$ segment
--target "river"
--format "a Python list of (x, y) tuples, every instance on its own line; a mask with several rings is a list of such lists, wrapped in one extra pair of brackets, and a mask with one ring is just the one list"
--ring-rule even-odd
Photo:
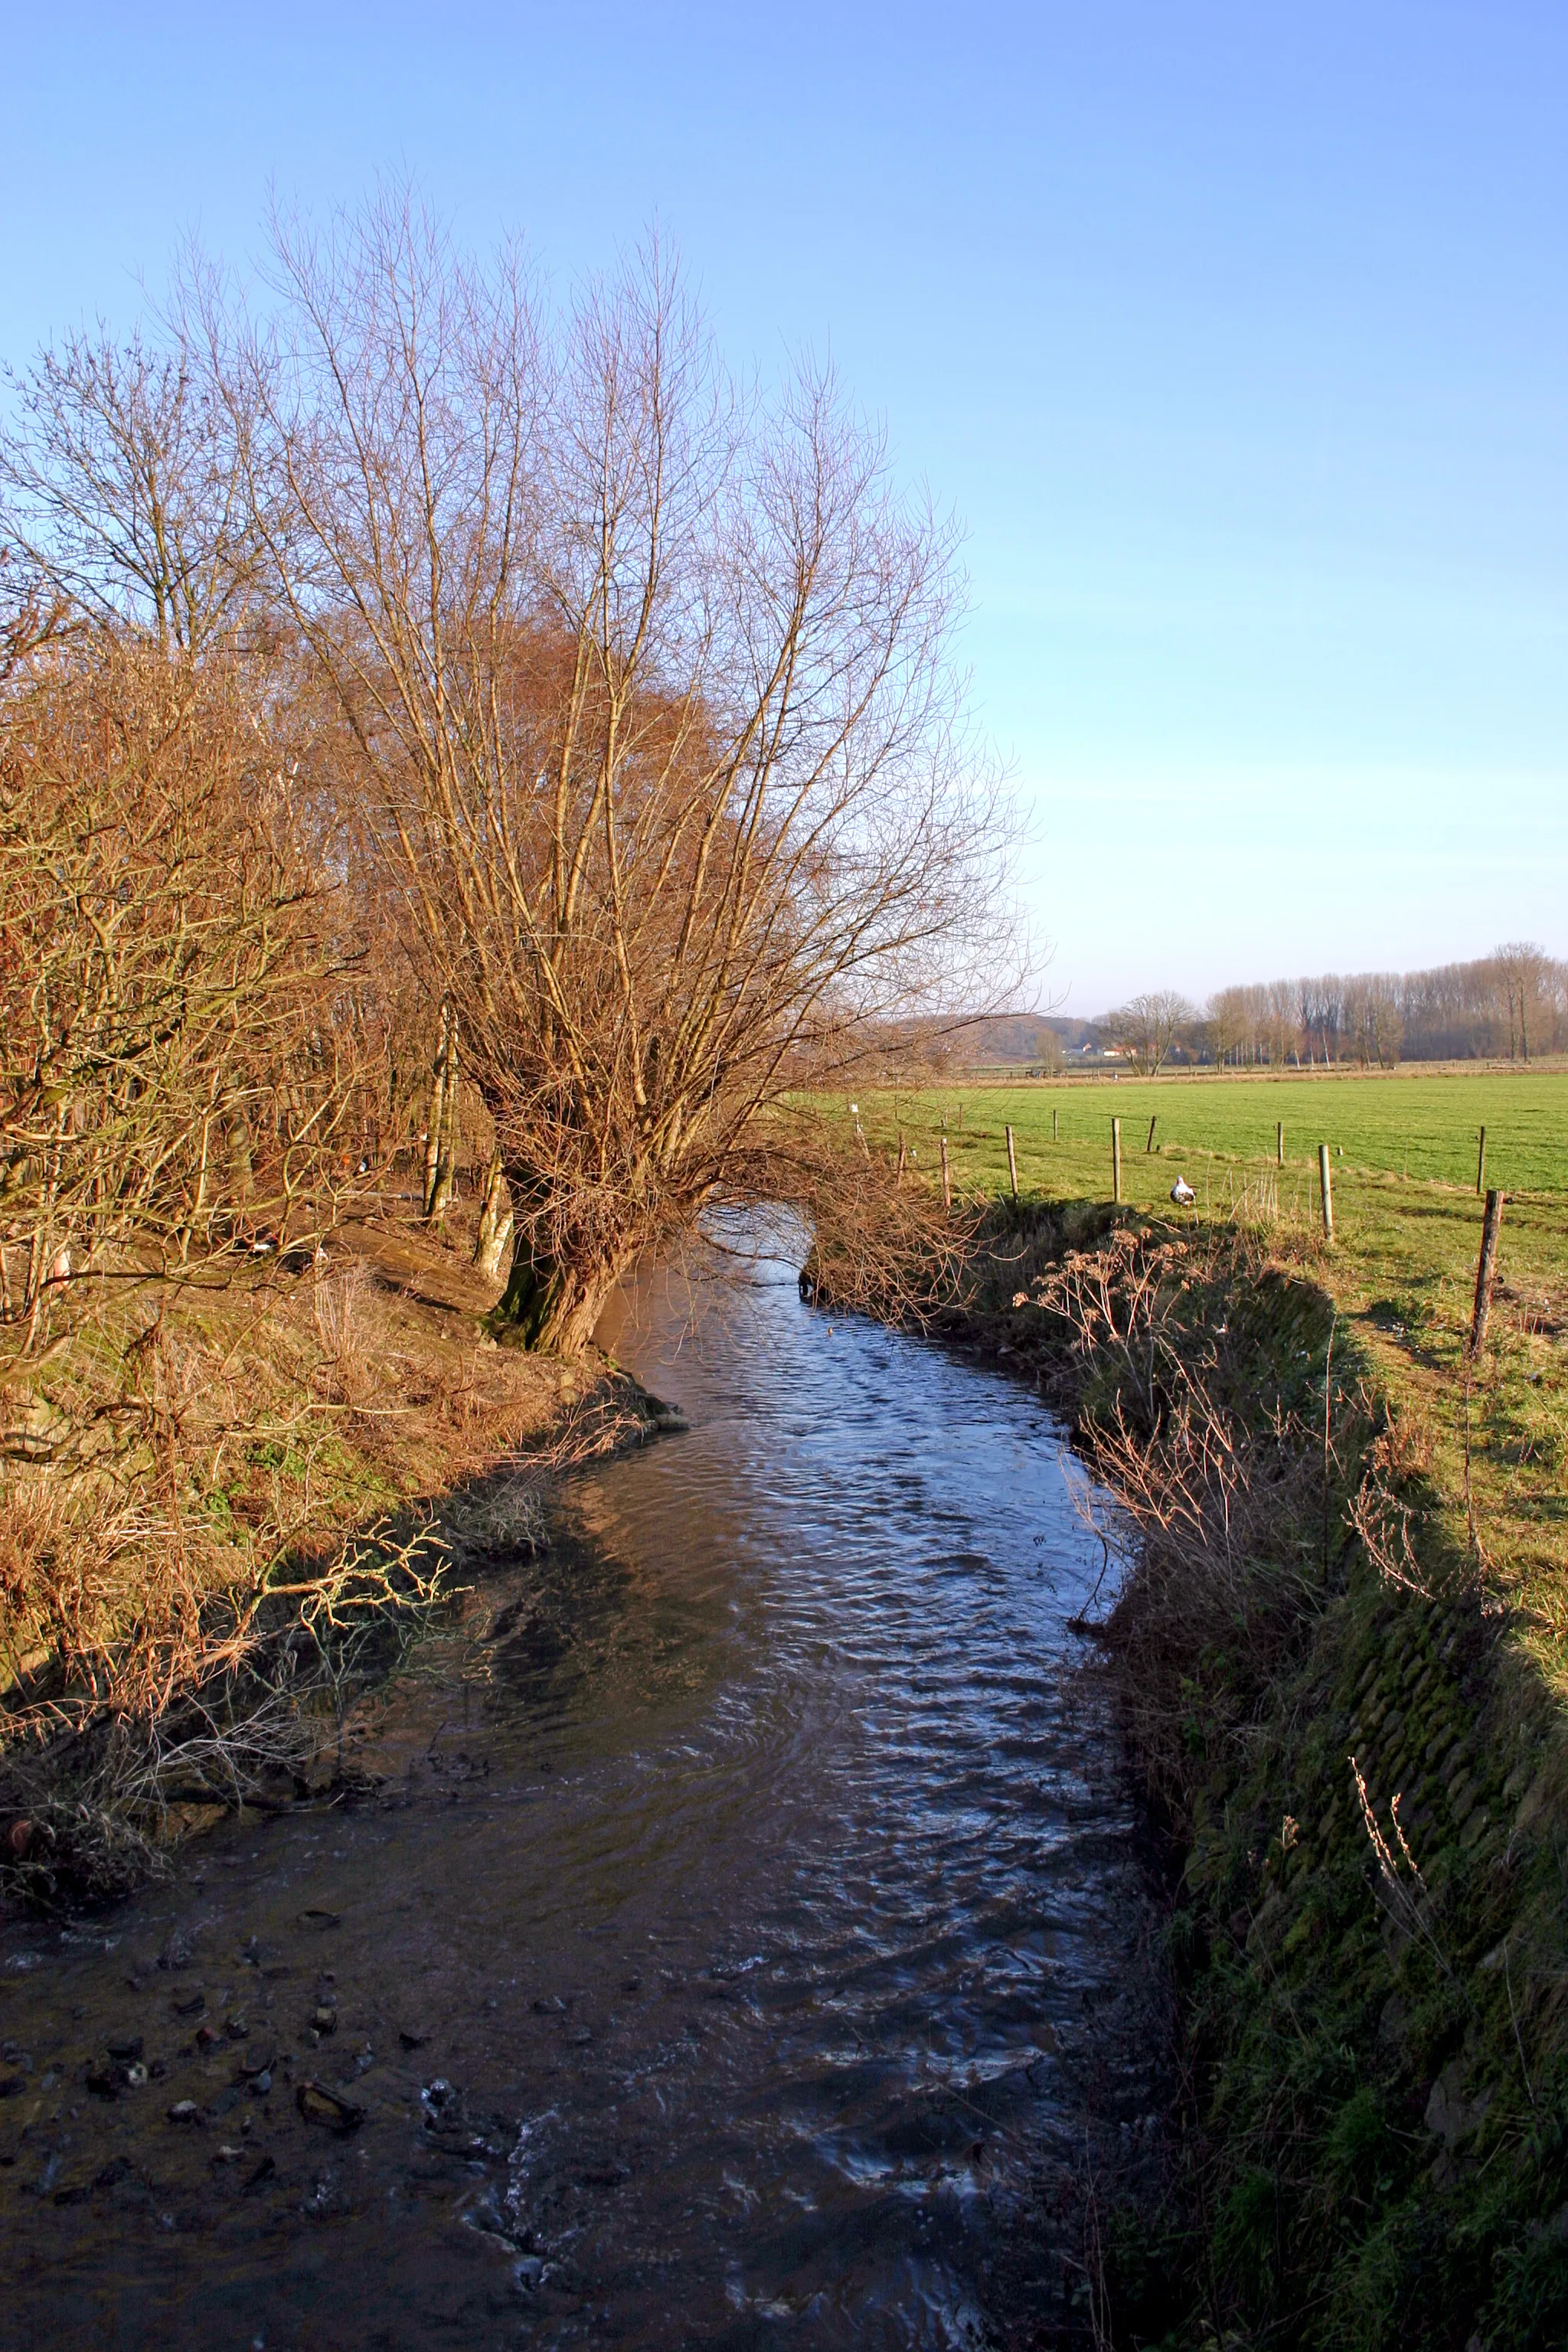
[(1028, 1391), (996, 1369), (801, 1302), (787, 1254), (744, 1266), (715, 1293), (662, 1276), (624, 1302), (612, 1343), (651, 1388), (685, 1410), (690, 1430), (574, 1475), (560, 1498), (550, 1551), (488, 1578), (448, 1633), (422, 1644), (365, 1756), (379, 1791), (353, 1806), (242, 1822), (184, 1850), (174, 1878), (103, 1917), (10, 1925), (0, 1937), (0, 2206), (6, 2247), (0, 2336), (8, 2344), (308, 2347), (526, 2345), (1024, 2347), (1074, 2339), (1084, 2327), (1081, 2176), (1087, 2137), (1126, 2147), (1152, 2104), (1152, 1986), (1137, 1823), (1101, 1691), (1069, 1622), (1099, 1597), (1107, 1555), (1075, 1511), (1061, 1431)]

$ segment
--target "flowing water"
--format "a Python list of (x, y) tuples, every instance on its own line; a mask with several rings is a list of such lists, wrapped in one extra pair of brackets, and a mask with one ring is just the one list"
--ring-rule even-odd
[(460, 1633), (427, 1643), (365, 1760), (384, 1777), (370, 1801), (233, 1827), (186, 1850), (175, 1878), (115, 1914), (70, 1926), (13, 1924), (0, 1941), (1, 2340), (123, 2346), (1030, 2346), (1075, 2338), (1084, 2309), (1079, 2167), (1087, 2131), (1136, 2133), (1152, 2079), (1134, 1812), (1073, 1619), (1094, 1596), (1107, 1555), (1074, 1511), (1059, 1429), (1029, 1393), (998, 1371), (802, 1304), (785, 1256), (731, 1280), (722, 1309), (698, 1313), (668, 1279), (639, 1295), (614, 1345), (692, 1427), (574, 1479), (544, 1558), (516, 1560), (472, 1597)]

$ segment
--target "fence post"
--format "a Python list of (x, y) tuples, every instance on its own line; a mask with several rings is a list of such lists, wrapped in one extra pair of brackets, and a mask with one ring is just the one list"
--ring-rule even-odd
[(1283, 1122), (1279, 1120), (1277, 1124), (1277, 1164), (1281, 1167), (1285, 1164), (1284, 1143), (1284, 1129)]
[(1469, 1343), (1469, 1353), (1472, 1359), (1478, 1356), (1483, 1344), (1491, 1297), (1503, 1201), (1503, 1192), (1494, 1189), (1487, 1192)]
[(905, 1170), (906, 1157), (905, 1138), (901, 1128), (899, 1131), (899, 1144), (896, 1176), (896, 1181), (900, 1182)]
[(1329, 1145), (1326, 1141), (1320, 1144), (1320, 1171), (1322, 1223), (1325, 1238), (1331, 1244), (1333, 1240), (1333, 1219)]
[(1111, 1119), (1112, 1148), (1113, 1203), (1120, 1204), (1121, 1200), (1121, 1119), (1118, 1115)]
[(1010, 1124), (1005, 1127), (1006, 1146), (1013, 1202), (1016, 1202), (1018, 1196), (1018, 1183), (1013, 1128)]
[(1152, 1152), (1157, 1119), (1157, 1114), (1151, 1117), (1145, 1150), (1147, 1157)]
[(944, 1130), (940, 1137), (942, 1191), (944, 1212), (950, 1215), (952, 1204), (951, 1181), (947, 1135)]
[(1478, 1167), (1476, 1185), (1477, 1195), (1480, 1196), (1483, 1192), (1486, 1158), (1486, 1129), (1484, 1125), (1479, 1128)]
[(1054, 1145), (1058, 1139), (1058, 1124), (1059, 1113), (1058, 1109), (1053, 1107), (1052, 1115), (1052, 1139)]

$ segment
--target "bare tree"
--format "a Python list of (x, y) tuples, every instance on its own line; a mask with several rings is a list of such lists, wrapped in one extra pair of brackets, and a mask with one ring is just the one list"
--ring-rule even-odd
[(1107, 1024), (1113, 1032), (1117, 1042), (1131, 1049), (1138, 1070), (1146, 1076), (1154, 1076), (1165, 1062), (1184, 1026), (1195, 1018), (1194, 1009), (1184, 996), (1172, 990), (1145, 992), (1107, 1017)]
[(211, 273), (195, 262), (177, 291), (174, 320), (166, 337), (136, 335), (117, 347), (103, 330), (70, 334), (21, 375), (5, 371), (16, 422), (0, 442), (0, 494), (4, 499), (4, 535), (56, 593), (103, 625), (132, 625), (169, 652), (196, 657), (209, 641), (243, 625), (265, 576), (262, 537), (257, 528), (248, 443), (254, 420), (212, 347), (222, 316), (220, 288)]
[(1230, 1062), (1236, 1055), (1245, 1037), (1245, 1017), (1241, 1001), (1242, 990), (1233, 986), (1215, 992), (1207, 1002), (1206, 1019), (1215, 1060), (1222, 1064)]
[(1401, 1059), (1468, 1058), (1506, 1049), (1512, 1058), (1557, 1048), (1568, 1007), (1568, 968), (1531, 942), (1500, 948), (1487, 958), (1408, 973), (1325, 974), (1220, 990), (1209, 1003), (1210, 1036), (1216, 1059), (1250, 1062), (1266, 1049), (1270, 1061), (1280, 1064), (1294, 1049), (1330, 1063), (1348, 1052), (1365, 1065), (1390, 1066)]
[(1294, 1052), (1299, 1063), (1300, 1034), (1298, 1014), (1296, 982), (1289, 981), (1274, 981), (1267, 986), (1268, 1056), (1271, 1066), (1283, 1069)]
[(458, 1026), (468, 1076), (493, 1122), (514, 1224), (510, 1273), (499, 1312), (529, 1344), (582, 1345), (612, 1284), (639, 1250), (689, 1226), (704, 1205), (808, 1182), (789, 1116), (792, 1090), (845, 1066), (895, 1018), (995, 985), (1002, 811), (993, 776), (970, 752), (944, 643), (958, 604), (952, 530), (895, 492), (880, 437), (849, 415), (830, 378), (805, 369), (772, 405), (729, 383), (678, 279), (656, 251), (555, 320), (539, 319), (514, 255), (479, 268), (397, 198), (321, 239), (285, 226), (277, 242), (286, 325), (241, 392), (268, 415), (255, 506), (272, 538), (278, 588), (344, 716), (386, 885)]
[(1507, 1004), (1510, 1059), (1516, 1057), (1530, 1061), (1531, 1029), (1535, 1030), (1538, 1052), (1542, 1026), (1551, 1026), (1550, 1011), (1545, 1024), (1538, 1017), (1544, 1005), (1549, 1007), (1555, 971), (1552, 961), (1543, 950), (1532, 942), (1511, 942), (1494, 949), (1492, 961), (1496, 968), (1500, 988)]

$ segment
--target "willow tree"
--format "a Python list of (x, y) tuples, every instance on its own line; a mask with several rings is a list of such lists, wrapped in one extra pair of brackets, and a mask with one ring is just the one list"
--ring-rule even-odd
[(276, 243), (282, 312), (242, 397), (269, 417), (255, 511), (274, 518), (279, 590), (342, 711), (386, 889), (450, 1008), (468, 1077), (492, 1118), (514, 1217), (511, 1267), (499, 1311), (530, 1344), (580, 1347), (612, 1285), (639, 1251), (690, 1226), (706, 1203), (788, 1190), (792, 1095), (852, 1063), (886, 1023), (963, 996), (998, 919), (999, 803), (993, 774), (971, 754), (947, 643), (959, 600), (952, 530), (895, 488), (880, 436), (854, 416), (827, 374), (804, 368), (773, 398), (728, 380), (680, 281), (653, 252), (560, 312), (542, 310), (514, 255), (476, 265), (405, 202), (390, 201), (320, 238), (286, 226)]

